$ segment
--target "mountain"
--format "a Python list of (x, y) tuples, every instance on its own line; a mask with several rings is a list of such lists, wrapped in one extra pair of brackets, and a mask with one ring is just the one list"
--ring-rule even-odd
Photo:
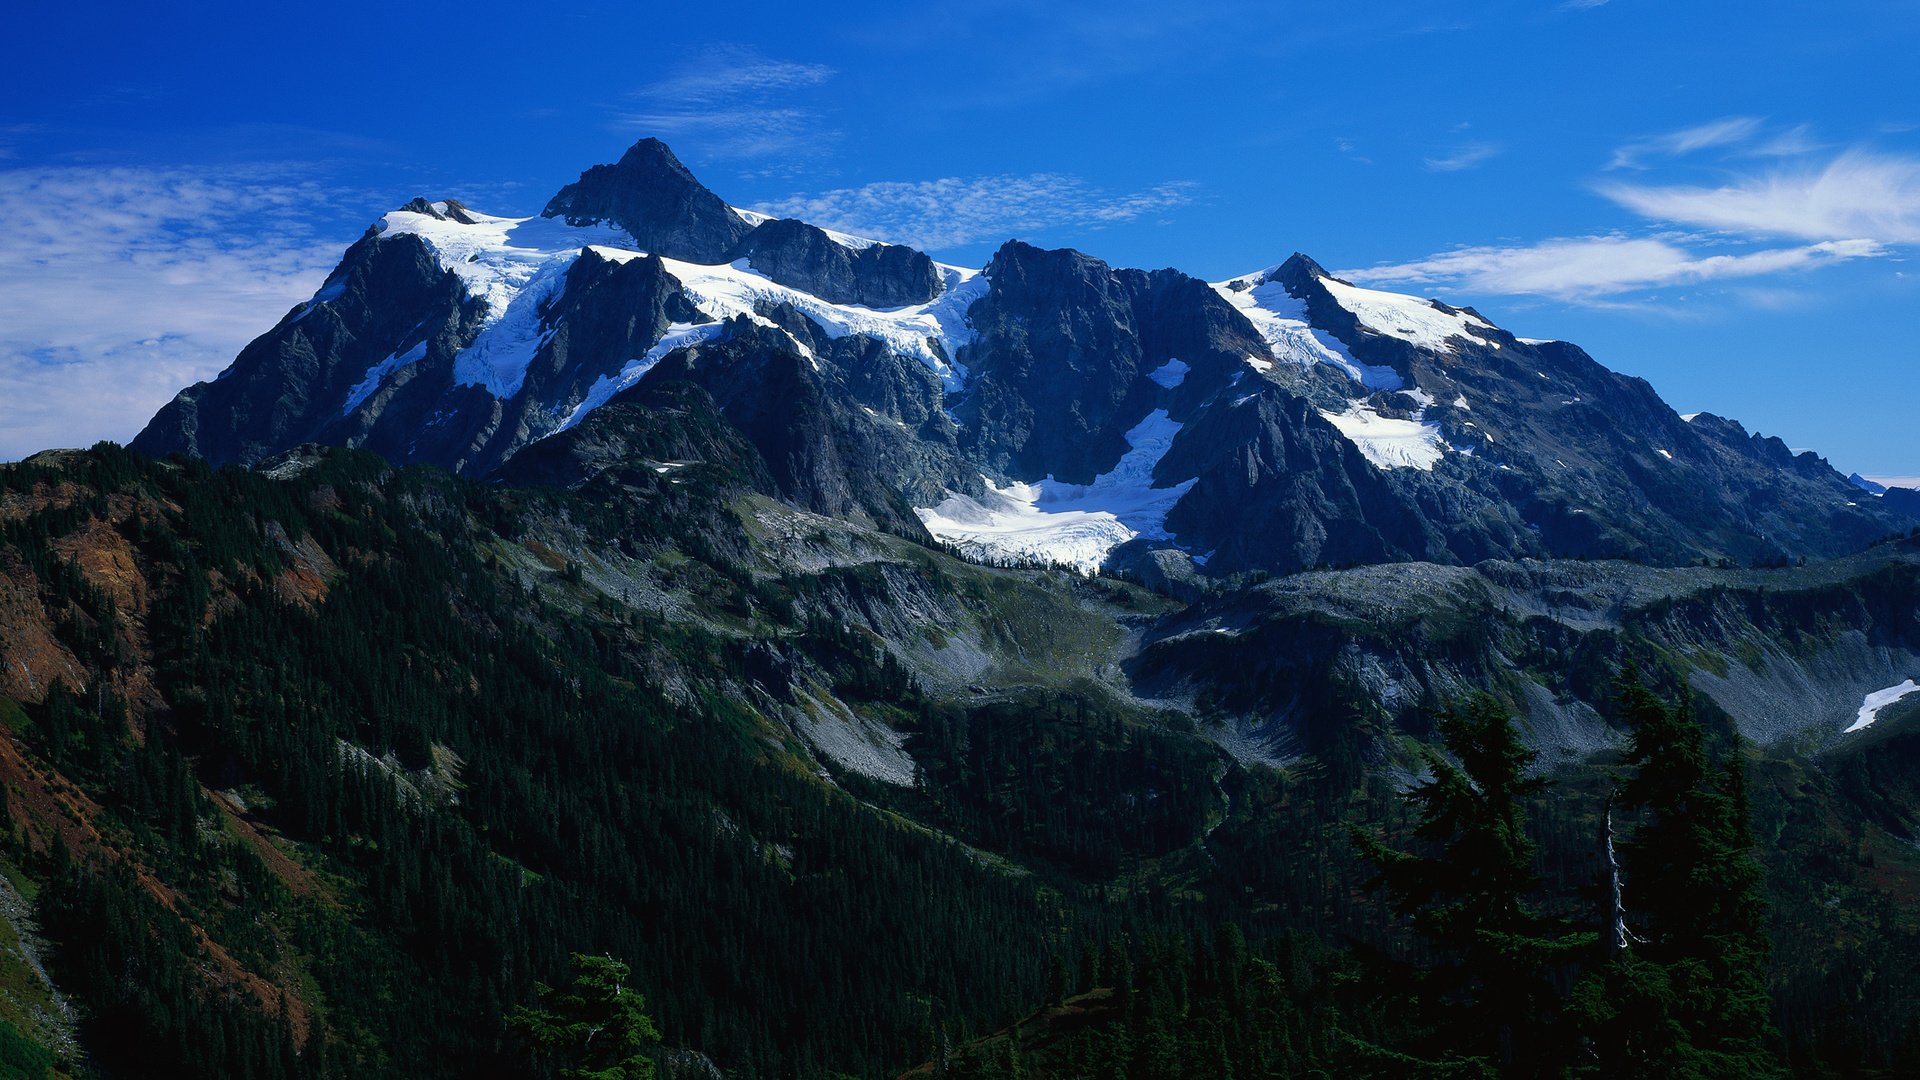
[[(1750, 1056), (1810, 1075), (1893, 1075), (1919, 1050), (1919, 899), (1920, 509), (1714, 415), (1684, 416), (1569, 343), (1517, 339), (1477, 310), (1353, 286), (1301, 254), (1225, 282), (1008, 241), (977, 271), (899, 247), (731, 207), (650, 139), (518, 219), (424, 197), (381, 217), (320, 287), (210, 382), (184, 389), (127, 448), (46, 452), (0, 472), (0, 1065), (76, 1076), (549, 1077), (570, 1064), (514, 1033), (515, 1007), (552, 1000), (573, 952), (617, 958), (664, 1036), (652, 1055), (663, 1076), (1013, 1076), (1409, 1075), (1421, 1053), (1461, 1074), (1500, 1071), (1447, 1040), (1489, 1026), (1446, 1019), (1466, 994), (1399, 899), (1379, 895), (1377, 837), (1412, 852), (1436, 834), (1422, 807), (1471, 803), (1472, 784), (1431, 798), (1464, 700), (1503, 714), (1538, 878), (1520, 906), (1574, 931), (1517, 1014), (1537, 1046), (1597, 1047), (1582, 1017), (1611, 1016), (1619, 957), (1601, 945), (1616, 829), (1632, 866), (1665, 814), (1621, 801), (1653, 700), (1732, 868), (1697, 897), (1732, 896), (1776, 1018), (1734, 1033)], [(1638, 979), (1694, 978), (1671, 936), (1630, 945)], [(1631, 869), (1624, 904), (1634, 933), (1660, 934)], [(1621, 1043), (1690, 1030), (1662, 1013)]]
[(700, 184), (663, 143), (647, 139), (558, 192), (538, 218), (491, 218), (453, 201), (415, 200), (371, 227), (316, 294), (248, 347), (218, 379), (183, 390), (131, 444), (140, 451), (252, 464), (307, 442), (355, 447), (476, 477), (492, 475), (522, 451), (575, 430), (620, 395), (676, 379), (698, 382), (764, 455), (778, 495), (825, 514), (850, 513), (988, 557), (1119, 567), (1169, 581), (1410, 560), (1468, 565), (1491, 557), (1625, 558), (1648, 564), (1765, 563), (1842, 555), (1914, 524), (1913, 507), (1864, 494), (1819, 459), (1705, 413), (1681, 419), (1643, 381), (1613, 374), (1571, 343), (1517, 339), (1472, 309), (1355, 287), (1300, 254), (1262, 272), (1211, 285), (1178, 271), (1119, 270), (1085, 254), (1008, 241), (980, 271), (937, 264), (921, 252), (735, 209)]

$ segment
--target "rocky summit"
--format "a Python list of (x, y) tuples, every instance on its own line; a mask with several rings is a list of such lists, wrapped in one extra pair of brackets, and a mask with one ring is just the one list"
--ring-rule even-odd
[(1572, 343), (1517, 338), (1474, 309), (1357, 287), (1297, 254), (1266, 270), (1213, 284), (1176, 271), (1121, 270), (1086, 254), (1008, 241), (981, 270), (941, 265), (920, 251), (734, 208), (701, 184), (661, 141), (647, 139), (556, 193), (539, 218), (495, 218), (451, 200), (416, 200), (378, 220), (316, 293), (245, 349), (218, 379), (183, 390), (133, 442), (136, 449), (252, 464), (307, 442), (369, 448), (397, 463), (428, 462), (474, 477), (491, 475), (524, 449), (599, 423), (603, 406), (674, 378), (699, 382), (766, 456), (774, 494), (827, 513), (852, 512), (992, 558), (1128, 568), (1171, 580), (1410, 560), (1460, 564), (1514, 557), (1626, 558), (1659, 565), (1836, 557), (1914, 522), (1914, 507), (1852, 485), (1821, 460), (1712, 415), (1676, 416), (1644, 381), (1612, 373)]

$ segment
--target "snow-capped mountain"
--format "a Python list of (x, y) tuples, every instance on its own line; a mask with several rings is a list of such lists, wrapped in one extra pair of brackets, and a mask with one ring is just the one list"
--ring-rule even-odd
[(1212, 284), (1173, 270), (1119, 270), (1082, 253), (1007, 242), (984, 269), (944, 266), (915, 250), (736, 209), (700, 184), (661, 142), (642, 140), (614, 164), (592, 167), (533, 218), (492, 217), (450, 200), (411, 202), (373, 225), (314, 296), (250, 345), (218, 379), (185, 389), (135, 440), (135, 449), (249, 464), (305, 442), (367, 447), (397, 462), (431, 462), (474, 477), (493, 474), (535, 445), (539, 461), (506, 474), (566, 478), (563, 460), (599, 461), (608, 423), (634, 423), (621, 401), (669, 410), (687, 405), (666, 383), (689, 384), (753, 445), (767, 491), (817, 512), (861, 517), (989, 557), (1122, 565), (1168, 577), (1415, 559), (1462, 563), (1520, 555), (1620, 556), (1662, 563), (1838, 555), (1912, 523), (1902, 507), (1868, 496), (1819, 460), (1713, 416), (1678, 417), (1644, 381), (1611, 373), (1572, 344), (1518, 339), (1472, 309), (1353, 286), (1299, 255), (1261, 272)]

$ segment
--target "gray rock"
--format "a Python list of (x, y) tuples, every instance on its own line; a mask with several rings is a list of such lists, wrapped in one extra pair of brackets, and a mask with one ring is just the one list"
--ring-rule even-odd
[(941, 274), (927, 255), (908, 247), (878, 242), (858, 249), (842, 244), (817, 227), (792, 219), (776, 219), (759, 224), (728, 256), (729, 261), (741, 259), (771, 279), (834, 303), (890, 308), (926, 303), (938, 295), (942, 284)]
[(546, 217), (561, 217), (574, 226), (606, 222), (627, 231), (642, 250), (670, 258), (709, 264), (724, 262), (753, 228), (725, 202), (698, 182), (663, 142), (649, 138), (635, 143), (616, 164), (593, 166), (555, 195), (541, 213)]

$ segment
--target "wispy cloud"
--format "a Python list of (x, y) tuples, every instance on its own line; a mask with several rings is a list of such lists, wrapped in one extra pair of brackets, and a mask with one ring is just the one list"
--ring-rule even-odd
[(1755, 156), (1778, 157), (1800, 156), (1824, 149), (1826, 145), (1814, 137), (1810, 124), (1802, 124), (1787, 130), (1776, 133), (1748, 148), (1747, 152)]
[(1912, 475), (1894, 475), (1873, 474), (1864, 476), (1865, 479), (1889, 487), (1920, 488), (1920, 476)]
[(49, 446), (85, 445), (104, 437), (125, 441), (179, 388), (216, 373), (251, 339), (316, 288), (339, 255), (340, 243), (316, 235), (308, 223), (331, 198), (325, 186), (286, 170), (224, 167), (219, 169), (77, 167), (0, 169), (0, 219), (7, 222), (8, 238), (0, 247), (0, 395), (7, 421), (0, 425), (0, 459), (12, 459)]
[(764, 57), (750, 49), (725, 47), (704, 52), (699, 66), (684, 69), (650, 89), (648, 93), (672, 97), (689, 105), (726, 103), (747, 95), (786, 91), (823, 84), (835, 75), (834, 69), (826, 65), (786, 61)]
[(1501, 151), (1498, 145), (1482, 142), (1470, 142), (1457, 146), (1443, 156), (1424, 158), (1424, 166), (1431, 171), (1450, 172), (1471, 169), (1498, 155)]
[(1576, 11), (1589, 10), (1605, 6), (1610, 0), (1564, 0), (1556, 7), (1562, 11)]
[(1871, 241), (1853, 240), (1732, 254), (1699, 255), (1667, 239), (1612, 235), (1549, 239), (1532, 245), (1465, 247), (1409, 262), (1341, 272), (1341, 276), (1362, 282), (1452, 286), (1473, 292), (1512, 295), (1536, 295), (1576, 303), (1597, 303), (1631, 292), (1660, 287), (1766, 275), (1881, 254), (1882, 248)]
[(1194, 183), (1170, 182), (1132, 193), (1111, 193), (1074, 176), (1041, 173), (1024, 176), (1001, 176), (876, 183), (806, 195), (797, 195), (759, 208), (764, 212), (802, 219), (841, 230), (933, 250), (1064, 228), (1096, 228), (1132, 221), (1192, 201)]
[(666, 77), (632, 94), (632, 105), (619, 113), (621, 124), (653, 135), (697, 143), (704, 152), (719, 159), (754, 159), (795, 152), (833, 138), (819, 110), (794, 103), (795, 95), (828, 82), (836, 73), (830, 66), (768, 58), (748, 48), (730, 46), (707, 50)]
[(1600, 193), (1634, 212), (1656, 220), (1756, 236), (1825, 240), (1860, 238), (1903, 244), (1920, 242), (1920, 159), (1858, 151), (1842, 155), (1820, 169), (1782, 169), (1717, 188), (1612, 183), (1600, 186)]
[(1617, 147), (1607, 169), (1644, 168), (1647, 158), (1680, 156), (1709, 148), (1726, 146), (1748, 141), (1761, 131), (1764, 120), (1758, 117), (1729, 116)]

